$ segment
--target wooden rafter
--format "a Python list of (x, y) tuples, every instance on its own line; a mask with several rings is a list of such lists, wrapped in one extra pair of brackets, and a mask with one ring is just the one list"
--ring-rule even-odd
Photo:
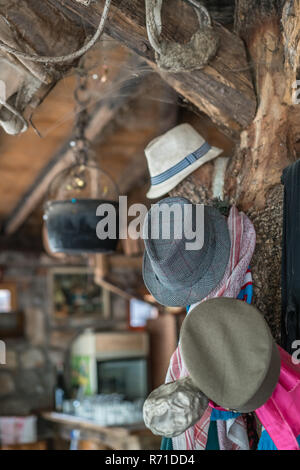
[[(146, 30), (144, 1), (138, 0), (124, 1), (112, 0), (110, 16), (106, 29), (107, 33), (127, 46), (145, 59), (175, 90), (205, 113), (231, 137), (238, 139), (240, 131), (250, 124), (254, 117), (257, 104), (243, 42), (239, 37), (219, 24), (215, 24), (216, 34), (220, 35), (220, 45), (217, 55), (209, 65), (202, 70), (175, 74), (162, 72), (156, 65), (153, 51), (149, 43)], [(164, 37), (183, 41), (191, 35), (191, 30), (195, 22), (195, 16), (191, 8), (178, 0), (168, 0), (164, 13)], [(65, 13), (73, 14), (74, 21), (82, 21), (88, 26), (97, 26), (104, 2), (101, 0), (86, 7), (72, 0), (46, 0)]]

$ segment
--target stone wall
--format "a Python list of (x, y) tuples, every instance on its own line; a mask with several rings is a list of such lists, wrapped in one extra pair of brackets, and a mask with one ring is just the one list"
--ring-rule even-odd
[(15, 415), (26, 415), (33, 412), (48, 408), (52, 406), (52, 399), (55, 380), (55, 368), (49, 356), (46, 348), (34, 346), (25, 340), (13, 339), (15, 340), (6, 340), (6, 364), (0, 367), (0, 415), (4, 416)]
[[(84, 328), (77, 327), (59, 328), (52, 325), (50, 320), (49, 303), (47, 281), (49, 269), (63, 265), (45, 255), (25, 254), (14, 252), (1, 252), (0, 257), (0, 266), (4, 272), (3, 281), (12, 281), (17, 283), (18, 309), (24, 313), (24, 333), (22, 337), (13, 339), (1, 338), (6, 344), (6, 364), (0, 366), (0, 416), (24, 415), (53, 407), (53, 389), (55, 384), (57, 364), (67, 361), (72, 342)], [(112, 309), (115, 313), (118, 328), (126, 328), (126, 321), (127, 309), (122, 298), (116, 298), (111, 301)], [(75, 264), (83, 266), (88, 264), (86, 259), (75, 260)]]

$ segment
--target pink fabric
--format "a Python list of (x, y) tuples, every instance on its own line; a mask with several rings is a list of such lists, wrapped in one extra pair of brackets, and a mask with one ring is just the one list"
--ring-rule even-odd
[(278, 346), (281, 359), (281, 368), (279, 381), (271, 397), (263, 406), (256, 410), (256, 414), (276, 446), (278, 450), (299, 450), (299, 446), (296, 439), (300, 434), (300, 365), (293, 365), (292, 358), (288, 353)]
[[(256, 238), (255, 230), (249, 218), (243, 213), (238, 211), (236, 207), (232, 207), (227, 222), (231, 240), (231, 249), (229, 261), (223, 278), (220, 284), (204, 299), (200, 302), (217, 297), (224, 297), (237, 298), (242, 286), (247, 282), (252, 282), (247, 271), (249, 265), (255, 248)], [(202, 422), (201, 420), (186, 431), (183, 435), (173, 438), (173, 448), (177, 450), (203, 450), (203, 439), (199, 439)], [(166, 378), (166, 383), (174, 381), (178, 379), (189, 375), (181, 357), (180, 344), (171, 357), (170, 363)], [(192, 309), (201, 302), (191, 306)], [(208, 413), (212, 409), (208, 406)]]
[[(210, 423), (211, 412), (212, 411), (207, 408), (200, 421), (193, 426), (193, 434), (194, 432), (193, 440), (199, 442), (202, 447), (203, 450), (205, 450), (207, 442)], [(193, 441), (190, 440), (190, 441), (186, 444), (191, 445)], [(189, 434), (185, 434), (186, 438)]]
[(210, 399), (209, 404), (209, 406), (212, 408), (214, 408), (221, 411), (230, 411), (228, 410), (227, 410), (219, 406), (212, 401)]
[(254, 227), (251, 221), (243, 212), (239, 212), (237, 208), (233, 206), (230, 211), (228, 219), (228, 225), (231, 241), (231, 251), (229, 261), (223, 278), (220, 284), (203, 300), (191, 306), (191, 309), (202, 302), (212, 298), (221, 297), (237, 298), (240, 292), (242, 286), (248, 282), (248, 278), (246, 275), (255, 247), (256, 241), (256, 235)]
[(227, 430), (226, 421), (219, 421), (221, 420), (217, 421), (217, 427), (219, 446), (220, 450), (235, 450), (237, 449), (232, 449), (232, 443), (228, 438)]

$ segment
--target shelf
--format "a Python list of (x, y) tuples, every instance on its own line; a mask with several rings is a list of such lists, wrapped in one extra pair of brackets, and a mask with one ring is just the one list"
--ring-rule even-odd
[(96, 439), (112, 449), (119, 450), (138, 450), (143, 448), (144, 431), (147, 431), (144, 423), (131, 424), (118, 427), (114, 426), (104, 427), (91, 420), (66, 414), (54, 412), (42, 412), (41, 417), (46, 421), (51, 422), (61, 427), (65, 427), (71, 429), (77, 429), (94, 434)]

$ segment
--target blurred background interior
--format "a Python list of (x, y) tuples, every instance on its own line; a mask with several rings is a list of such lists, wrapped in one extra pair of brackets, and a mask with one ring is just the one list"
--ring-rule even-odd
[[(160, 440), (144, 427), (142, 416), (143, 401), (150, 391), (164, 382), (170, 357), (177, 345), (178, 334), (185, 312), (181, 309), (169, 309), (158, 305), (146, 290), (142, 278), (143, 241), (131, 239), (121, 240), (114, 246), (93, 247), (88, 232), (89, 222), (81, 217), (88, 206), (92, 207), (104, 200), (118, 204), (118, 195), (127, 195), (129, 204), (139, 202), (151, 207), (145, 195), (149, 187), (149, 176), (144, 150), (150, 141), (180, 122), (190, 122), (210, 144), (223, 148), (225, 157), (231, 155), (234, 143), (217, 128), (211, 120), (173, 90), (145, 60), (111, 37), (104, 35), (94, 48), (54, 86), (49, 76), (41, 98), (36, 98), (26, 116), (32, 125), (27, 132), (15, 136), (8, 133), (8, 122), (1, 114), (0, 162), (0, 338), (5, 344), (5, 363), (0, 365), (0, 436), (2, 449), (160, 449)], [(82, 41), (84, 29), (69, 16), (64, 20), (68, 27), (57, 40), (57, 49), (66, 41), (67, 48), (73, 49), (72, 37)], [(201, 180), (211, 180), (213, 164), (209, 163), (200, 171), (195, 171), (185, 182), (186, 190), (202, 196)], [(18, 89), (18, 66), (0, 55), (0, 78)], [(39, 25), (39, 6), (34, 2), (29, 2), (37, 34), (51, 35)], [(35, 67), (29, 73), (40, 79), (43, 69)], [(52, 54), (56, 53), (53, 29), (49, 44)], [(31, 42), (28, 27), (23, 41)]]

